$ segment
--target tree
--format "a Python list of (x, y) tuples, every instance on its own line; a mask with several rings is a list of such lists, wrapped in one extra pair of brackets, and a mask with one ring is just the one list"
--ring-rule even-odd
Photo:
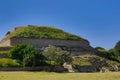
[(115, 46), (114, 49), (115, 54), (119, 56), (120, 56), (120, 41), (118, 41)]
[(72, 61), (72, 57), (69, 52), (65, 51), (60, 48), (53, 46), (49, 46), (45, 48), (43, 52), (43, 55), (52, 63), (53, 60), (54, 64), (61, 65), (66, 62), (70, 62), (69, 63)]
[(120, 41), (118, 41), (113, 49), (111, 49), (108, 51), (107, 58), (112, 59), (112, 60), (120, 62)]
[(13, 46), (9, 53), (9, 57), (15, 59), (21, 63), (23, 67), (28, 66), (34, 66), (38, 63), (35, 62), (38, 60), (39, 57), (39, 60), (43, 60), (42, 57), (43, 55), (38, 52), (32, 45), (26, 44), (17, 44), (19, 45), (15, 45), (14, 48)]
[(72, 62), (72, 57), (68, 51), (65, 51), (60, 49), (56, 54), (56, 57), (55, 61), (56, 63), (61, 65), (65, 63), (65, 62), (69, 63)]

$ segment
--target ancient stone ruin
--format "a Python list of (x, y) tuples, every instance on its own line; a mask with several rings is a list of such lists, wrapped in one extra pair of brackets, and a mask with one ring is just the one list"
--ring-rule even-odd
[[(49, 45), (54, 45), (52, 46), (60, 47), (64, 50), (66, 50), (73, 54), (74, 55), (86, 54), (87, 53), (94, 54), (94, 50), (90, 45), (88, 41), (89, 40), (82, 39), (79, 37), (75, 35), (74, 36), (70, 34), (70, 37), (67, 37), (67, 39), (62, 38), (58, 38), (54, 37), (50, 38), (45, 37), (41, 38), (35, 37), (33, 32), (32, 34), (32, 31), (35, 30), (39, 30), (35, 32), (38, 32), (38, 34), (41, 30), (41, 35), (43, 33), (46, 35), (45, 36), (47, 35), (48, 37), (52, 35), (56, 35), (59, 36), (57, 32), (60, 32), (61, 31), (60, 35), (62, 32), (63, 36), (64, 34), (68, 35), (68, 33), (62, 31), (57, 29), (57, 31), (54, 30), (53, 29), (55, 28), (37, 27), (33, 26), (29, 26), (25, 27), (19, 27), (14, 29), (13, 31), (9, 32), (9, 35), (8, 32), (4, 39), (0, 42), (0, 46), (3, 47), (13, 46), (17, 44), (23, 44), (21, 43), (30, 44), (34, 46), (38, 49), (40, 50), (41, 49)], [(73, 37), (77, 37), (79, 39), (72, 39), (71, 36)], [(30, 36), (27, 36), (26, 38), (26, 33), (27, 35), (29, 34)], [(42, 32), (41, 28), (42, 29), (45, 31), (43, 32)], [(45, 32), (46, 32), (47, 30), (48, 32), (49, 33), (44, 33)], [(38, 35), (37, 33), (35, 34), (37, 35)], [(54, 34), (49, 34), (52, 33)], [(51, 31), (53, 30), (53, 32)], [(32, 37), (31, 35), (32, 35), (33, 35)], [(22, 35), (24, 36), (21, 36)]]

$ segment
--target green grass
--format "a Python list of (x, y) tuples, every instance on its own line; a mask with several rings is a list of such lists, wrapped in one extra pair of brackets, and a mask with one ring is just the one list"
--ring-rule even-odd
[(9, 51), (0, 51), (0, 54), (8, 54)]
[(120, 74), (119, 74), (120, 72), (116, 72), (102, 73), (56, 73), (50, 72), (52, 73), (46, 72), (0, 72), (0, 80), (120, 80)]
[(32, 38), (37, 38), (44, 39), (42, 38), (51, 39), (65, 39), (69, 40), (67, 39), (72, 40), (86, 40), (78, 36), (65, 32), (62, 30), (55, 28), (47, 26), (22, 26), (20, 27), (14, 28), (16, 29), (11, 32), (9, 32), (11, 33), (7, 35), (3, 40), (5, 40), (9, 38), (15, 37), (19, 37)]

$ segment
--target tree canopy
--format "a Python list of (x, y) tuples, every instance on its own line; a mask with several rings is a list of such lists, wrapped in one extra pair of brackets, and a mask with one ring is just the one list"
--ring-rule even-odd
[(35, 66), (37, 64), (36, 61), (37, 59), (37, 61), (40, 60), (40, 61), (43, 60), (44, 56), (43, 58), (42, 54), (37, 51), (32, 45), (26, 44), (17, 44), (19, 45), (15, 45), (14, 48), (13, 46), (9, 53), (9, 57), (17, 60), (23, 65), (21, 66)]
[(118, 41), (115, 46), (114, 49), (115, 54), (116, 52), (116, 55), (119, 55), (120, 57), (120, 41)]
[(72, 60), (72, 58), (69, 52), (65, 51), (60, 48), (53, 46), (49, 46), (45, 48), (43, 52), (43, 55), (50, 61), (54, 61), (55, 64), (60, 65), (61, 65), (66, 62), (70, 63)]

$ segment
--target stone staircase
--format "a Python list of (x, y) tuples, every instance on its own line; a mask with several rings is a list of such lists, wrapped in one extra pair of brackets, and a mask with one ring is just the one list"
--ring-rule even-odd
[(9, 56), (7, 54), (10, 49), (10, 47), (0, 47), (0, 58), (7, 58)]

